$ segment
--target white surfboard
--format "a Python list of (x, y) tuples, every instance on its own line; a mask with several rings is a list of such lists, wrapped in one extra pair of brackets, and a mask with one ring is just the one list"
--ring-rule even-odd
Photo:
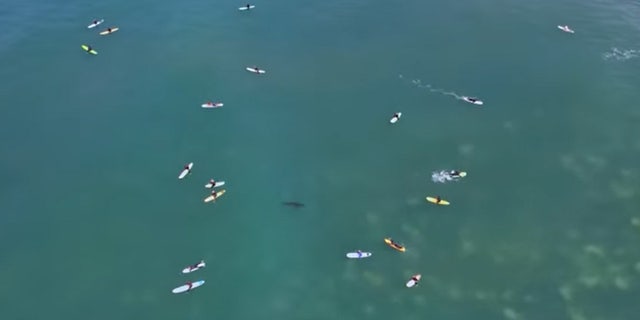
[(395, 123), (401, 118), (402, 114), (403, 113), (397, 112), (399, 113), (395, 113), (392, 118), (391, 118), (389, 122), (393, 124), (394, 123)]
[(191, 284), (191, 288), (190, 289), (188, 284), (187, 284), (174, 288), (172, 291), (174, 294), (186, 292), (194, 289), (203, 285), (206, 282), (203, 280), (198, 280), (200, 281), (196, 281)]
[(250, 5), (247, 7), (248, 6), (239, 7), (238, 10), (242, 11), (249, 10), (255, 8), (255, 5)]
[(206, 267), (206, 263), (203, 260), (198, 263), (192, 266), (188, 266), (183, 269), (182, 272), (183, 273), (185, 274), (193, 272), (205, 267)]
[(561, 30), (568, 33), (574, 33), (574, 31), (569, 28), (569, 27), (565, 25), (565, 26), (558, 25), (557, 27)]
[(86, 27), (90, 29), (95, 27), (103, 23), (104, 21), (104, 19), (99, 19), (101, 20), (97, 20), (93, 23), (92, 23)]
[(471, 100), (472, 98), (464, 96), (463, 95), (462, 99), (467, 102), (470, 103), (477, 105), (483, 105), (483, 101), (477, 99)]
[(258, 68), (252, 67), (246, 67), (246, 70), (253, 73), (260, 74), (265, 74), (266, 72), (267, 71)]
[[(412, 277), (406, 284), (406, 287), (410, 288), (416, 286), (421, 278), (421, 276), (422, 275), (418, 274), (413, 276)], [(417, 281), (415, 280), (414, 279), (414, 278), (418, 280)]]
[(355, 252), (350, 252), (346, 254), (346, 257), (352, 259), (358, 259), (367, 258), (371, 256), (373, 254), (369, 252), (359, 252), (361, 253)]
[(201, 105), (203, 109), (204, 108), (217, 108), (222, 107), (225, 105), (221, 102), (217, 102), (215, 103), (206, 103)]
[(193, 162), (191, 162), (184, 168), (178, 177), (178, 179), (183, 179), (190, 171), (193, 167)]
[(205, 188), (216, 188), (225, 185), (225, 181), (217, 181), (216, 180), (215, 185), (210, 183), (210, 182), (205, 185)]

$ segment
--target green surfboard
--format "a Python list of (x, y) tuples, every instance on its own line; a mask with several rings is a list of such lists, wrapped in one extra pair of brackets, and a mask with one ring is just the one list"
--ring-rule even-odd
[(82, 49), (91, 54), (96, 55), (98, 54), (98, 52), (94, 50), (93, 49), (89, 50), (89, 46), (85, 45), (81, 45)]

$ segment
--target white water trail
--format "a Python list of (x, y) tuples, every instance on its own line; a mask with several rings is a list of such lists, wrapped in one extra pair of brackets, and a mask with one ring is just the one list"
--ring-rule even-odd
[(631, 49), (619, 49), (615, 47), (614, 46), (611, 50), (606, 52), (602, 54), (604, 60), (611, 60), (624, 61), (638, 57), (640, 55), (640, 51), (639, 50)]
[(401, 75), (400, 73), (399, 78), (404, 80), (405, 82), (408, 81), (413, 85), (421, 89), (423, 89), (427, 90), (432, 93), (439, 93), (439, 94), (451, 96), (459, 100), (463, 100), (463, 96), (456, 93), (452, 91), (448, 91), (444, 89), (435, 87), (430, 84), (423, 84), (421, 80), (419, 79), (410, 80), (406, 80), (402, 74)]

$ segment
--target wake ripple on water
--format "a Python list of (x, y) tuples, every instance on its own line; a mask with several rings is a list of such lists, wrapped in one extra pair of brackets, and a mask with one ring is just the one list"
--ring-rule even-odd
[(614, 47), (609, 51), (602, 54), (604, 60), (611, 60), (624, 61), (635, 58), (640, 54), (640, 50), (630, 49), (619, 49)]
[[(401, 74), (399, 74), (399, 78), (421, 89), (425, 89), (432, 93), (439, 93), (439, 94), (451, 96), (459, 100), (464, 100), (471, 97), (458, 94), (452, 91), (448, 91), (444, 89), (434, 87), (430, 84), (425, 84), (419, 79), (415, 79), (411, 80), (407, 79)], [(466, 101), (469, 102), (471, 101)]]
[[(443, 89), (437, 88), (434, 87), (429, 84), (423, 84), (421, 80), (419, 79), (413, 79), (415, 80), (410, 80), (411, 84), (412, 84), (419, 88), (428, 90), (433, 93), (440, 93), (440, 94), (452, 96), (458, 99), (462, 100), (463, 96), (459, 95), (454, 92), (450, 91), (447, 91)], [(399, 78), (405, 80), (404, 76), (400, 73)]]

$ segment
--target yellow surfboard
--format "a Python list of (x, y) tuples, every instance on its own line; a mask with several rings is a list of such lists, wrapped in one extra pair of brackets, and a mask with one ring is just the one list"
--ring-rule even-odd
[(459, 172), (459, 177), (463, 178), (466, 177), (467, 173), (465, 172)]
[(449, 202), (445, 200), (440, 198), (441, 199), (434, 197), (426, 197), (426, 200), (432, 203), (440, 205), (447, 205), (451, 204)]
[(115, 32), (119, 30), (119, 28), (117, 27), (113, 27), (108, 29), (107, 29), (99, 33), (101, 35), (107, 35)]
[(217, 200), (219, 197), (226, 193), (226, 191), (227, 190), (223, 189), (218, 191), (215, 193), (215, 197), (214, 195), (211, 195), (204, 199), (204, 201), (205, 203)]

